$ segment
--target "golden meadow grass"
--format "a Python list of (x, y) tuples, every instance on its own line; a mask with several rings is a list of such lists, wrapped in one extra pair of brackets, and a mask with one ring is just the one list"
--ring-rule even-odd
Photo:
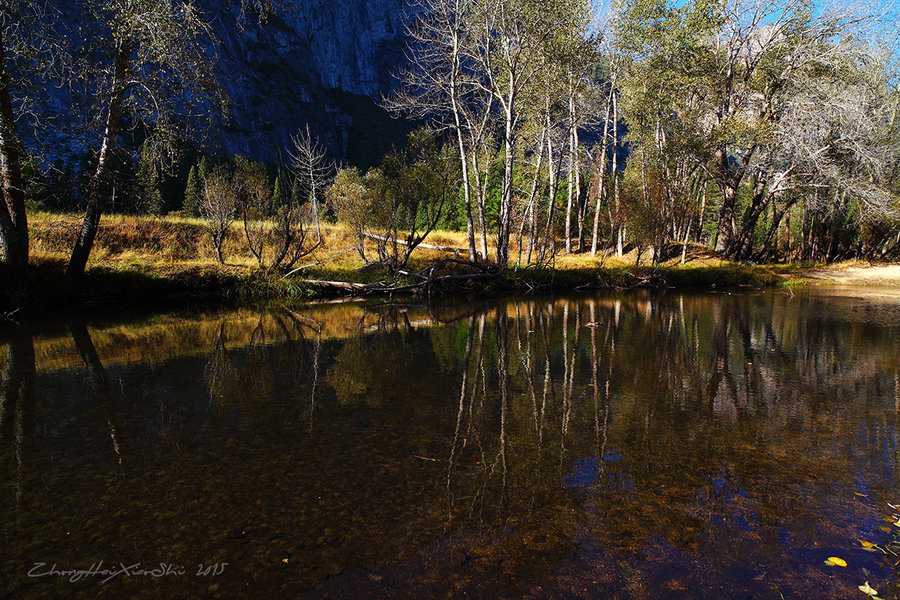
[[(241, 221), (235, 221), (224, 244), (225, 266), (219, 265), (202, 220), (177, 216), (154, 217), (144, 216), (108, 215), (103, 217), (88, 266), (89, 273), (136, 274), (156, 279), (187, 278), (214, 275), (234, 277), (253, 277), (260, 271), (247, 246)], [(681, 265), (681, 252), (656, 267), (649, 266), (649, 253), (645, 252), (642, 265), (635, 268), (635, 250), (620, 258), (609, 252), (593, 257), (587, 252), (572, 254), (558, 253), (549, 268), (528, 267), (504, 275), (500, 289), (534, 289), (531, 285), (520, 288), (510, 284), (516, 279), (553, 280), (554, 287), (569, 288), (585, 285), (628, 287), (656, 276), (655, 285), (769, 285), (782, 280), (785, 274), (796, 271), (799, 267), (752, 267), (722, 261), (704, 246), (692, 245), (688, 248), (686, 264)], [(344, 224), (322, 223), (323, 243), (315, 252), (299, 261), (295, 267), (305, 267), (292, 275), (292, 279), (318, 279), (365, 283), (390, 283), (385, 270), (365, 264), (355, 251), (355, 234)], [(65, 263), (81, 222), (80, 215), (39, 212), (29, 215), (33, 262), (38, 265), (51, 265), (58, 269)], [(467, 246), (466, 232), (433, 231), (425, 241), (430, 244), (463, 249)], [(448, 256), (447, 252), (421, 248), (414, 252), (408, 268), (412, 271), (422, 269), (433, 261)], [(367, 256), (376, 256), (374, 245), (366, 242)], [(519, 249), (513, 244), (510, 254), (513, 265)], [(458, 267), (449, 266), (445, 272), (454, 272)], [(271, 263), (271, 250), (264, 263)], [(495, 250), (495, 245), (489, 243), (489, 251)], [(268, 279), (280, 280), (280, 275)]]

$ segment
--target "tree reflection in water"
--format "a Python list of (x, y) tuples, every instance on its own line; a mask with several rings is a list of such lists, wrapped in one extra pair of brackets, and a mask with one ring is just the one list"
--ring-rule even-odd
[[(36, 484), (26, 468), (34, 449), (35, 354), (30, 329), (19, 325), (10, 325), (0, 330), (0, 340), (5, 350), (5, 357), (1, 355), (3, 368), (0, 384), (0, 441), (3, 450), (0, 454), (4, 472), (3, 516), (4, 530), (8, 532), (6, 537), (14, 542), (19, 542), (28, 535), (24, 531), (24, 517), (29, 508), (26, 504), (25, 491)], [(20, 559), (20, 543), (14, 543), (10, 545), (11, 555), (7, 560)]]
[[(13, 558), (1, 571), (15, 597), (95, 597), (96, 581), (72, 587), (59, 581), (28, 579), (22, 566), (49, 559), (76, 566), (96, 560), (230, 562), (219, 579), (119, 580), (108, 591), (132, 597), (178, 595), (289, 597), (425, 597), (449, 594), (484, 597), (853, 597), (866, 579), (884, 595), (894, 575), (872, 554), (858, 550), (857, 537), (877, 542), (890, 534), (878, 530), (886, 501), (897, 501), (897, 411), (900, 400), (900, 321), (895, 307), (808, 296), (628, 294), (569, 299), (419, 306), (385, 303), (218, 315), (92, 330), (73, 320), (70, 340), (4, 329), (2, 426), (5, 481), (3, 534)], [(828, 555), (847, 559), (847, 569), (824, 567)]]

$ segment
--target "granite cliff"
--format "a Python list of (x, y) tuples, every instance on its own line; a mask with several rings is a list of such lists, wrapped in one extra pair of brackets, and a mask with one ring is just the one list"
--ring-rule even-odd
[(392, 73), (402, 61), (405, 46), (404, 25), (406, 0), (293, 0), (286, 10), (269, 18), (266, 24), (250, 23), (238, 28), (234, 14), (214, 3), (209, 4), (208, 15), (213, 17), (220, 38), (223, 80), (234, 103), (232, 114), (223, 136), (224, 150), (229, 153), (239, 153), (256, 159), (271, 160), (278, 148), (285, 148), (291, 135), (308, 122), (337, 157), (364, 166), (377, 161), (390, 145), (402, 137), (406, 126), (390, 118), (376, 103), (393, 85)]

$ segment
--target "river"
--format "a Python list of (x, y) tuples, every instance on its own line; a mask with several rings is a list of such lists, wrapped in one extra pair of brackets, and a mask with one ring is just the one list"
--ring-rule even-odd
[(897, 515), (888, 503), (898, 504), (898, 406), (900, 402), (900, 300), (876, 294), (804, 290), (738, 293), (636, 292), (418, 305), (384, 301), (236, 311), (80, 319), (72, 316), (26, 327), (0, 327), (0, 475), (1, 598), (432, 598), (865, 598), (865, 581), (884, 598), (896, 597), (900, 577)]

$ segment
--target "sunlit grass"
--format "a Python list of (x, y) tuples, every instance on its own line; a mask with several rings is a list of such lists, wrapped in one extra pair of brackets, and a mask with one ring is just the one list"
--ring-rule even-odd
[[(321, 223), (322, 243), (314, 252), (298, 261), (287, 281), (280, 272), (262, 276), (255, 257), (248, 250), (241, 221), (234, 222), (224, 244), (225, 265), (219, 265), (203, 220), (174, 215), (162, 217), (109, 215), (102, 220), (88, 266), (88, 274), (101, 278), (95, 286), (114, 296), (118, 286), (134, 286), (133, 293), (142, 293), (165, 281), (176, 282), (184, 294), (202, 289), (209, 295), (225, 294), (231, 297), (261, 296), (269, 298), (302, 293), (295, 282), (318, 280), (384, 284), (411, 283), (417, 280), (399, 276), (382, 265), (367, 264), (357, 253), (357, 233), (342, 223)], [(520, 251), (513, 238), (510, 250), (510, 270), (478, 284), (479, 291), (536, 291), (542, 289), (570, 289), (578, 287), (687, 286), (766, 286), (791, 278), (792, 267), (754, 266), (725, 262), (703, 246), (689, 245), (683, 265), (680, 245), (660, 265), (651, 265), (649, 252), (643, 251), (639, 265), (637, 251), (631, 247), (621, 258), (607, 247), (593, 256), (585, 249), (565, 255), (562, 240), (557, 241), (557, 251), (542, 267), (526, 266), (514, 268)], [(39, 212), (30, 215), (33, 264), (57, 275), (62, 272), (82, 221), (80, 215)], [(456, 257), (465, 262), (468, 258), (468, 243), (465, 231), (432, 231), (425, 243), (459, 250)], [(416, 273), (451, 254), (441, 250), (419, 248), (412, 254), (406, 270)], [(444, 265), (436, 275), (472, 272), (469, 268), (453, 263)], [(363, 246), (370, 261), (377, 257), (375, 243), (367, 239)], [(488, 238), (489, 257), (496, 257), (496, 239)], [(272, 263), (272, 249), (263, 259), (266, 266)], [(310, 228), (308, 240), (316, 240), (316, 233)], [(481, 249), (480, 239), (476, 236), (476, 248)]]

